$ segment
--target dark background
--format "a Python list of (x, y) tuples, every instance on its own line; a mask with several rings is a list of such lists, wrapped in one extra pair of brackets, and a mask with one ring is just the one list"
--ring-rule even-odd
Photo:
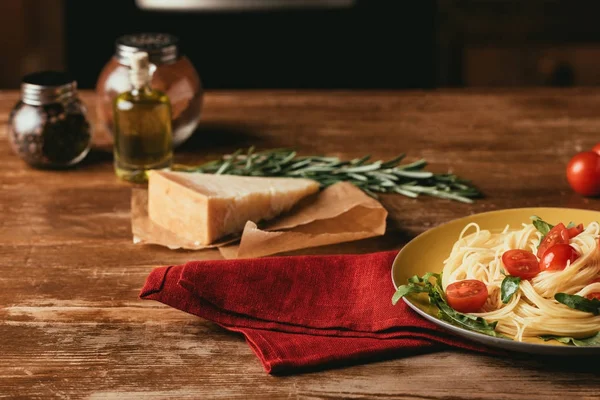
[(356, 0), (350, 8), (327, 9), (315, 8), (262, 11), (178, 12), (151, 11), (139, 9), (133, 0), (4, 0), (0, 4), (0, 51), (3, 55), (0, 77), (0, 88), (17, 88), (23, 74), (46, 69), (68, 70), (76, 77), (81, 88), (93, 88), (101, 69), (114, 52), (114, 40), (123, 34), (147, 31), (172, 33), (180, 38), (182, 51), (192, 60), (207, 88), (276, 88), (395, 89), (457, 87), (564, 86), (594, 86), (600, 84), (600, 1), (591, 0)]
[[(180, 38), (181, 48), (197, 68), (207, 88), (260, 88), (264, 87), (313, 88), (387, 88), (432, 87), (435, 83), (433, 78), (435, 2), (428, 0), (409, 1), (393, 0), (374, 0), (358, 1), (354, 7), (347, 9), (316, 9), (275, 11), (170, 13), (139, 10), (132, 0), (105, 0), (101, 2), (70, 0), (66, 4), (66, 58), (68, 68), (74, 72), (82, 86), (89, 87), (93, 86), (102, 66), (114, 52), (114, 41), (119, 35), (143, 31), (172, 33)], [(93, 19), (80, 17), (86, 14), (93, 15)], [(88, 31), (97, 32), (97, 35), (87, 35)]]

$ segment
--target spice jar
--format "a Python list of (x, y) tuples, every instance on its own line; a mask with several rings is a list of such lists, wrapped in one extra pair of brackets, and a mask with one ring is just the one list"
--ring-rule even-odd
[(151, 87), (165, 93), (171, 101), (172, 115), (173, 145), (175, 147), (181, 144), (191, 136), (199, 122), (203, 98), (203, 91), (201, 81), (196, 70), (188, 58), (180, 53), (178, 45), (178, 38), (170, 34), (154, 33), (143, 33), (123, 36), (117, 39), (115, 55), (111, 59), (104, 67), (99, 77), (96, 86), (97, 100), (97, 118), (114, 138), (113, 113), (113, 101), (121, 93), (127, 92), (132, 89), (129, 77), (129, 66), (131, 54), (138, 52), (147, 52), (152, 66), (152, 72)]
[(8, 136), (15, 153), (32, 166), (55, 168), (72, 166), (83, 160), (90, 149), (92, 136), (90, 124), (87, 120), (87, 109), (77, 96), (77, 83), (65, 73), (50, 71), (45, 71), (28, 75), (23, 78), (21, 86), (21, 99), (15, 106), (10, 114), (8, 126)]

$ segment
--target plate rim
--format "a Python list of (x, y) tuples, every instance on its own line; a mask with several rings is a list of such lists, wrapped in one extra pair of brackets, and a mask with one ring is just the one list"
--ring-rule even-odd
[[(452, 332), (480, 343), (494, 345), (505, 349), (507, 344), (512, 350), (515, 346), (523, 351), (527, 348), (539, 350), (535, 353), (556, 353), (568, 355), (565, 353), (583, 353), (579, 355), (589, 354), (598, 355), (597, 351), (600, 350), (600, 345), (583, 347), (554, 344), (535, 343), (521, 342), (510, 339), (491, 336), (456, 326), (433, 316), (422, 310), (411, 302), (406, 296), (401, 299), (414, 311), (424, 318)], [(512, 211), (516, 211), (539, 210), (544, 209), (550, 211), (554, 210), (569, 211), (585, 211), (598, 213), (600, 223), (600, 211), (587, 209), (562, 207), (515, 207), (476, 213), (450, 220), (427, 230), (416, 236), (404, 245), (396, 255), (393, 261), (391, 271), (391, 280), (395, 291), (398, 287), (394, 278), (394, 273), (396, 269), (397, 261), (407, 246), (412, 242), (423, 236), (427, 235), (434, 230), (441, 229), (445, 226), (451, 223), (455, 223), (472, 218), (476, 216), (487, 215)]]

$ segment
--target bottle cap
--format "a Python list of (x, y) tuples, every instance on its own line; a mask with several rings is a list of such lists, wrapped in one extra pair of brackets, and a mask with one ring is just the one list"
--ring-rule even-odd
[(137, 52), (130, 55), (130, 77), (131, 83), (134, 88), (138, 89), (144, 86), (149, 82), (150, 78), (150, 65), (148, 53), (144, 52)]
[(172, 35), (163, 33), (140, 33), (138, 34), (125, 35), (118, 38), (116, 42), (116, 57), (120, 64), (128, 66), (130, 62), (130, 56), (134, 53), (142, 51), (148, 53), (149, 61), (156, 65), (172, 63), (179, 57), (178, 42), (178, 38)]
[(148, 70), (149, 68), (149, 58), (147, 53), (145, 52), (135, 52), (137, 53), (133, 53), (130, 57), (130, 68), (134, 70)]
[(21, 85), (21, 96), (24, 103), (37, 106), (62, 101), (76, 94), (77, 87), (77, 83), (72, 77), (65, 73), (54, 71), (43, 71), (24, 76)]

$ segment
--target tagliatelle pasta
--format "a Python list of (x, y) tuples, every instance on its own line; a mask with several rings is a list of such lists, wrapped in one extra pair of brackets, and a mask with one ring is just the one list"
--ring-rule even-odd
[(482, 229), (475, 223), (468, 224), (462, 231), (449, 256), (444, 262), (442, 277), (442, 286), (444, 290), (454, 282), (470, 279), (482, 281), (487, 287), (489, 295), (481, 311), (471, 314), (481, 317), (490, 322), (497, 321), (495, 331), (519, 341), (544, 335), (567, 336), (577, 338), (588, 337), (597, 333), (600, 329), (600, 316), (570, 308), (558, 302), (554, 297), (558, 292), (585, 297), (591, 294), (600, 292), (600, 282), (592, 282), (600, 277), (600, 251), (598, 239), (600, 235), (600, 225), (596, 222), (592, 222), (580, 233), (569, 240), (569, 245), (580, 255), (575, 261), (567, 264), (563, 270), (552, 271), (544, 270), (529, 280), (522, 280), (517, 291), (506, 304), (501, 301), (501, 286), (506, 273), (501, 257), (507, 250), (520, 249), (536, 254), (542, 235), (533, 224), (524, 224), (518, 229), (511, 229), (507, 226), (504, 231), (495, 233)]

